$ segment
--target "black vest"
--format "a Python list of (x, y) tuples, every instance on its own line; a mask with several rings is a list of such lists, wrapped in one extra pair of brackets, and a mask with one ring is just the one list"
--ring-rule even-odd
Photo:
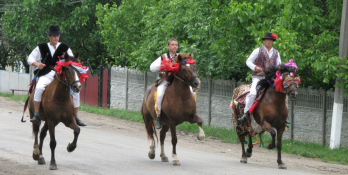
[[(47, 43), (42, 43), (38, 45), (40, 52), (42, 60), (41, 59), (42, 63), (46, 64), (46, 66), (41, 70), (37, 76), (39, 77), (43, 75), (45, 75), (51, 71), (56, 64), (57, 60), (58, 62), (59, 60), (58, 56), (62, 56), (64, 52), (67, 52), (69, 48), (69, 47), (67, 44), (63, 43), (60, 44), (56, 50), (53, 56), (53, 59), (52, 57)], [(36, 75), (39, 69), (38, 69), (34, 71), (34, 75)], [(47, 55), (47, 59), (46, 57)]]

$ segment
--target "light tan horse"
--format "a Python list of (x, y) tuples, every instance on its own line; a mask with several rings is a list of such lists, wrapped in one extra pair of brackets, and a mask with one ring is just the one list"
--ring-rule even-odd
[[(185, 63), (192, 59), (191, 54), (187, 55), (185, 53), (181, 53), (175, 58), (175, 62), (179, 64), (180, 68), (176, 74), (172, 73), (167, 77), (168, 82), (172, 82), (167, 88), (162, 102), (161, 121), (163, 126), (160, 132), (160, 137), (161, 151), (160, 155), (162, 162), (168, 162), (168, 158), (164, 152), (164, 142), (166, 135), (166, 133), (170, 128), (171, 132), (172, 142), (173, 150), (172, 148), (173, 165), (180, 165), (179, 160), (177, 157), (176, 148), (177, 141), (176, 130), (176, 126), (186, 121), (191, 123), (197, 123), (199, 127), (198, 139), (201, 140), (206, 137), (202, 128), (202, 119), (197, 114), (195, 100), (190, 90), (190, 86), (196, 89), (200, 82), (194, 68), (194, 64), (187, 64)], [(149, 139), (151, 140), (150, 150), (148, 154), (150, 159), (155, 159), (155, 145), (154, 134), (157, 138), (156, 130), (154, 126), (154, 119), (156, 119), (155, 104), (154, 95), (158, 88), (153, 84), (147, 88), (145, 93), (141, 111)]]

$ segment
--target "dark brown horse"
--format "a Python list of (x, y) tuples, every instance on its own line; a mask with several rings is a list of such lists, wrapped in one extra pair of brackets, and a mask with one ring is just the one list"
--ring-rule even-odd
[[(40, 136), (40, 144), (38, 144), (38, 135), (40, 124), (33, 123), (33, 133), (35, 137), (33, 155), (33, 160), (38, 160), (38, 164), (46, 164), (45, 160), (42, 154), (42, 150), (43, 142), (49, 129), (50, 138), (51, 160), (49, 170), (56, 170), (57, 168), (55, 157), (56, 140), (55, 137), (55, 128), (61, 121), (67, 127), (71, 128), (74, 132), (74, 138), (72, 144), (69, 143), (67, 148), (68, 152), (72, 152), (76, 147), (78, 136), (80, 132), (80, 128), (78, 127), (74, 118), (73, 111), (74, 109), (72, 97), (70, 91), (70, 89), (75, 92), (80, 92), (81, 84), (79, 79), (80, 73), (71, 65), (62, 66), (62, 74), (58, 75), (57, 72), (54, 79), (46, 88), (42, 96), (42, 100), (39, 113), (40, 119), (45, 122), (41, 129)], [(34, 102), (33, 100), (34, 92), (30, 94), (29, 101), (29, 108), (30, 118), (32, 118), (34, 114)], [(63, 57), (64, 57), (67, 64), (72, 62), (79, 63), (78, 54), (73, 57), (69, 57), (66, 53)]]
[[(275, 148), (275, 138), (277, 135), (277, 150), (278, 152), (277, 161), (279, 169), (286, 169), (286, 165), (282, 161), (281, 156), (282, 140), (282, 136), (285, 129), (285, 122), (288, 116), (288, 111), (286, 105), (287, 94), (291, 100), (296, 100), (298, 83), (300, 83), (300, 79), (292, 67), (287, 67), (282, 64), (278, 67), (271, 67), (265, 72), (266, 78), (260, 81), (257, 86), (259, 95), (263, 90), (264, 94), (250, 116), (250, 120), (243, 126), (237, 119), (241, 117), (243, 113), (243, 107), (234, 104), (232, 108), (234, 116), (233, 118), (237, 133), (242, 146), (242, 157), (240, 161), (242, 163), (247, 163), (247, 158), (251, 157), (253, 145), (251, 136), (254, 131), (261, 134), (265, 131), (270, 132), (272, 139), (271, 143), (266, 147), (269, 149)], [(236, 88), (233, 93), (233, 101), (237, 99), (237, 98), (246, 87), (247, 86), (243, 85)], [(244, 146), (245, 136), (249, 136), (248, 148), (246, 153)], [(259, 130), (253, 125), (253, 122), (258, 124)], [(274, 86), (275, 81), (278, 86)]]
[[(173, 151), (172, 149), (173, 165), (180, 165), (176, 152), (177, 137), (176, 134), (176, 126), (186, 121), (191, 123), (197, 123), (199, 127), (198, 139), (201, 140), (206, 137), (202, 128), (202, 119), (197, 115), (195, 99), (190, 90), (190, 86), (196, 88), (200, 85), (200, 81), (198, 78), (194, 68), (194, 64), (185, 64), (185, 62), (192, 59), (191, 54), (187, 55), (185, 53), (181, 53), (175, 58), (175, 62), (179, 64), (180, 68), (176, 74), (171, 73), (167, 78), (168, 82), (172, 82), (167, 88), (162, 103), (161, 118), (161, 122), (163, 126), (160, 132), (160, 137), (161, 151), (160, 155), (162, 162), (168, 162), (168, 158), (164, 152), (164, 142), (166, 135), (166, 133), (170, 128), (171, 132)], [(155, 142), (154, 135), (157, 137), (156, 131), (154, 125), (154, 119), (156, 119), (155, 104), (154, 95), (158, 88), (153, 84), (147, 88), (145, 93), (141, 111), (149, 139), (151, 140), (150, 150), (148, 154), (150, 159), (155, 159)]]

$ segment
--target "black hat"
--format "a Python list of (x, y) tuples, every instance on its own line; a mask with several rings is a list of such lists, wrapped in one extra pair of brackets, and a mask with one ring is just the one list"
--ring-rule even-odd
[(268, 39), (272, 39), (270, 40), (276, 41), (277, 36), (276, 35), (271, 33), (272, 32), (267, 32), (262, 39), (263, 40)]
[(48, 35), (60, 35), (64, 32), (62, 30), (61, 32), (58, 25), (52, 25), (48, 28), (50, 29), (46, 32)]

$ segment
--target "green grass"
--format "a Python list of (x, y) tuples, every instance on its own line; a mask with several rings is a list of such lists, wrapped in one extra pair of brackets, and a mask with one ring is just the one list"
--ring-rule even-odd
[[(298, 155), (309, 158), (317, 158), (325, 162), (335, 163), (337, 164), (348, 165), (348, 148), (331, 149), (327, 146), (322, 146), (317, 144), (311, 143), (305, 143), (297, 141), (283, 140), (282, 145), (282, 152)], [(132, 121), (143, 123), (142, 117), (140, 112), (135, 112), (123, 110), (111, 109), (106, 109), (97, 107), (93, 107), (85, 105), (81, 105), (80, 110), (92, 113), (115, 117), (127, 120)], [(222, 127), (203, 126), (207, 138), (208, 137), (215, 138), (227, 143), (232, 143), (234, 144), (238, 143), (238, 137), (235, 131), (231, 129), (221, 128)], [(198, 129), (197, 124), (189, 124), (188, 122), (184, 122), (184, 123), (177, 126), (177, 129), (186, 132), (194, 133), (198, 133)], [(27, 96), (25, 95), (13, 95), (9, 93), (0, 93), (0, 96), (6, 97), (11, 100), (16, 101), (25, 101)], [(265, 144), (265, 148), (271, 140), (271, 136), (267, 133), (262, 136), (262, 139)], [(257, 140), (253, 139), (253, 143)]]

